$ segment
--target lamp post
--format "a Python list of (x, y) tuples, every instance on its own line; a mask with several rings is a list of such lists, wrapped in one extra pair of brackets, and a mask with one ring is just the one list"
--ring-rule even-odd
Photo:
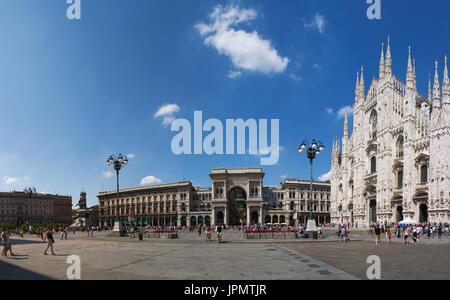
[(113, 165), (113, 166), (116, 171), (116, 179), (117, 177), (116, 186), (117, 209), (117, 222), (114, 224), (113, 233), (117, 233), (121, 236), (123, 235), (121, 225), (120, 215), (119, 190), (119, 171), (128, 164), (128, 158), (119, 153), (120, 154), (116, 157), (113, 155), (109, 156), (108, 160), (107, 161), (107, 165), (109, 166)]
[(312, 211), (313, 205), (312, 197), (313, 187), (312, 189), (313, 183), (313, 177), (312, 172), (313, 160), (320, 155), (320, 154), (324, 149), (323, 143), (320, 141), (316, 141), (314, 138), (309, 146), (307, 146), (308, 141), (304, 140), (299, 148), (299, 153), (302, 154), (307, 149), (307, 156), (310, 161), (310, 182), (309, 205), (309, 216), (306, 229), (305, 231), (311, 233), (315, 239), (317, 236), (317, 229), (315, 221), (313, 217), (313, 209)]

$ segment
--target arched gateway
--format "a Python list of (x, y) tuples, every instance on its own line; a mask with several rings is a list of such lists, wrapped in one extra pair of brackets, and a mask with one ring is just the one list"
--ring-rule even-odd
[(246, 224), (247, 216), (247, 207), (246, 203), (247, 197), (245, 190), (239, 187), (233, 187), (228, 193), (227, 209), (228, 213), (228, 225), (234, 226)]

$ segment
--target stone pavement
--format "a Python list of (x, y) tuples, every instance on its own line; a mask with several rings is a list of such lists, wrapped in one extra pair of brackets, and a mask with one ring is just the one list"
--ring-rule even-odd
[(308, 279), (357, 279), (351, 275), (311, 257), (302, 254), (278, 244), (266, 243), (228, 242), (223, 243), (211, 242), (159, 241), (131, 241), (79, 240), (55, 241), (55, 251), (57, 256), (43, 256), (43, 251), (46, 245), (37, 239), (28, 238), (20, 241), (16, 241), (13, 250), (21, 256), (13, 258), (0, 257), (0, 279), (66, 279), (66, 271), (69, 266), (66, 262), (68, 256), (74, 254), (81, 258), (81, 273), (82, 279), (137, 279), (202, 280), (274, 280), (285, 279), (289, 280)]
[(369, 265), (365, 262), (369, 256), (376, 255), (380, 257), (381, 261), (381, 280), (396, 280), (400, 279), (409, 280), (450, 280), (450, 244), (443, 241), (435, 241), (435, 243), (423, 243), (404, 245), (400, 242), (394, 242), (389, 245), (382, 241), (381, 246), (376, 246), (374, 241), (363, 240), (355, 242), (352, 241), (347, 243), (341, 242), (325, 243), (298, 243), (282, 244), (288, 248), (309, 255), (326, 263), (360, 278), (366, 278), (366, 272)]
[(364, 239), (347, 243), (338, 242), (330, 238), (322, 241), (248, 241), (241, 238), (242, 233), (229, 231), (224, 234), (225, 244), (214, 241), (207, 243), (203, 234), (182, 232), (177, 240), (141, 240), (126, 238), (106, 238), (106, 232), (97, 233), (92, 237), (87, 238), (85, 234), (69, 235), (69, 240), (56, 239), (55, 246), (56, 256), (44, 256), (43, 252), (46, 246), (39, 238), (26, 236), (23, 240), (14, 236), (13, 249), (17, 257), (0, 257), (0, 279), (66, 279), (66, 271), (69, 266), (66, 262), (68, 256), (75, 254), (81, 258), (81, 271), (82, 279), (130, 279), (231, 280), (272, 280), (285, 279), (289, 280), (310, 279), (365, 279), (368, 266), (366, 262), (367, 257), (374, 254), (380, 256), (382, 263), (382, 279), (450, 279), (449, 259), (450, 247), (448, 240), (437, 243), (423, 243), (404, 246), (398, 241), (390, 245), (375, 246), (375, 242)]

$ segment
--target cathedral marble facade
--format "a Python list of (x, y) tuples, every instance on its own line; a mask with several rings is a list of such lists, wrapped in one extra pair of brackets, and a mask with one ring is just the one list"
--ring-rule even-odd
[(363, 68), (357, 78), (353, 111), (353, 129), (350, 135), (348, 117), (344, 122), (344, 133), (341, 140), (336, 140), (333, 148), (331, 174), (331, 221), (335, 223), (352, 223), (364, 227), (376, 222), (397, 222), (409, 217), (417, 222), (450, 222), (450, 183), (449, 179), (450, 139), (450, 84), (447, 66), (447, 58), (445, 58), (442, 86), (442, 93), (439, 77), (438, 61), (434, 65), (434, 83), (429, 79), (428, 97), (423, 96), (417, 91), (416, 81), (415, 60), (412, 59), (410, 47), (406, 73), (406, 84), (392, 73), (392, 60), (389, 40), (385, 54), (382, 46), (378, 78), (373, 79), (366, 93)]

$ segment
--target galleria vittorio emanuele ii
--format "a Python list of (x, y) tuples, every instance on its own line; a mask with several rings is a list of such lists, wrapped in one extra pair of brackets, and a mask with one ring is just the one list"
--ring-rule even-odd
[(410, 47), (406, 75), (406, 84), (392, 73), (392, 61), (390, 44), (388, 40), (386, 56), (382, 47), (379, 68), (379, 77), (373, 79), (366, 94), (363, 68), (357, 79), (353, 112), (353, 131), (349, 134), (349, 120), (345, 118), (343, 138), (333, 145), (331, 180), (331, 221), (337, 223), (351, 223), (360, 226), (367, 226), (375, 222), (396, 222), (409, 218), (417, 222), (448, 222), (450, 215), (449, 196), (450, 190), (449, 171), (450, 143), (450, 86), (446, 56), (445, 59), (441, 94), (438, 62), (434, 62), (434, 84), (429, 77), (428, 97), (422, 96), (417, 89), (415, 61), (412, 56)]

